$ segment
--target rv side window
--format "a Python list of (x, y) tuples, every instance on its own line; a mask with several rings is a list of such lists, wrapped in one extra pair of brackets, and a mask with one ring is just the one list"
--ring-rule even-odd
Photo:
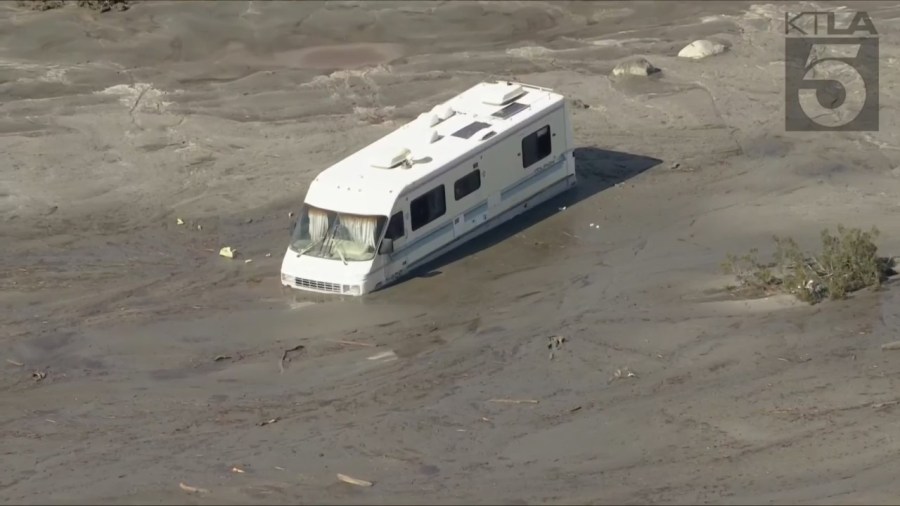
[(424, 226), (445, 214), (446, 208), (445, 193), (444, 184), (435, 188), (411, 201), (410, 205), (411, 221), (411, 229), (414, 231)]
[(522, 143), (522, 162), (523, 168), (526, 168), (550, 155), (552, 151), (552, 147), (550, 126), (548, 125), (523, 138)]
[(462, 177), (455, 182), (454, 187), (455, 200), (459, 200), (467, 196), (480, 188), (481, 184), (481, 180), (480, 171), (477, 169)]
[(387, 239), (395, 240), (404, 236), (405, 232), (403, 212), (399, 211), (392, 216), (388, 225), (385, 237)]

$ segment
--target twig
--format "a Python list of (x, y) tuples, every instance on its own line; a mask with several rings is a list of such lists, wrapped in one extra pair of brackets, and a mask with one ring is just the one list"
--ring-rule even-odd
[(489, 399), (488, 403), (489, 402), (503, 403), (512, 404), (536, 404), (540, 402), (538, 400), (528, 399)]
[(203, 488), (190, 486), (185, 484), (182, 482), (183, 483), (179, 483), (179, 487), (183, 490), (189, 493), (207, 493), (210, 491), (208, 490)]
[(24, 364), (14, 360), (10, 359), (6, 359), (6, 362), (10, 364), (15, 366), (20, 367), (24, 366)]
[(900, 350), (900, 341), (896, 341), (888, 343), (882, 345), (881, 348), (883, 351), (892, 350)]
[(368, 481), (355, 478), (339, 473), (338, 472), (337, 477), (340, 481), (358, 486), (367, 487), (371, 487), (373, 484), (373, 482)]
[(330, 339), (326, 339), (326, 341), (341, 344), (347, 345), (351, 345), (367, 347), (377, 347), (377, 344), (359, 342), (355, 341), (340, 340)]

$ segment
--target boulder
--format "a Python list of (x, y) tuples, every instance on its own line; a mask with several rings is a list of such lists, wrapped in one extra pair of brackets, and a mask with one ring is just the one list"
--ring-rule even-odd
[(679, 57), (695, 59), (700, 59), (723, 53), (725, 51), (725, 47), (723, 44), (714, 42), (707, 40), (696, 40), (683, 48), (678, 54)]
[(645, 77), (660, 71), (660, 69), (653, 66), (650, 62), (643, 58), (632, 58), (623, 61), (616, 65), (612, 71), (612, 76), (618, 76), (629, 75)]

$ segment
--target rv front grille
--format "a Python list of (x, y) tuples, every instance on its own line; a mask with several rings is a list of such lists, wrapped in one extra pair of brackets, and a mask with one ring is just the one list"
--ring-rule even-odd
[(341, 284), (318, 281), (301, 278), (295, 278), (295, 283), (297, 287), (326, 292), (341, 293)]

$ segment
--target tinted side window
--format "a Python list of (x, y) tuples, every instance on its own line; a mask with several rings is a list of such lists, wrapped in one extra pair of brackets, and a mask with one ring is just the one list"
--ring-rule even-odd
[(481, 181), (480, 170), (477, 169), (455, 181), (454, 190), (455, 200), (459, 200), (479, 189), (481, 185)]
[(424, 226), (442, 216), (446, 211), (446, 205), (444, 184), (435, 188), (411, 201), (410, 205), (411, 221), (411, 229), (414, 231)]
[(393, 240), (403, 237), (405, 234), (405, 229), (403, 216), (403, 212), (399, 211), (392, 216), (388, 225), (385, 238)]
[(523, 168), (527, 168), (551, 154), (552, 150), (551, 133), (550, 126), (547, 125), (522, 139), (522, 162)]

